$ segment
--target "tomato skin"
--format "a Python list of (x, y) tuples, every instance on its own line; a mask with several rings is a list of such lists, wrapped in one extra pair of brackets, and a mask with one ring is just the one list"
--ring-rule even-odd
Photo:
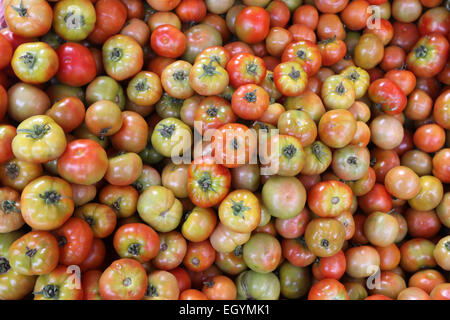
[(182, 55), (186, 48), (186, 37), (180, 30), (175, 27), (171, 25), (166, 24), (158, 26), (152, 33), (151, 36), (151, 46), (154, 51), (160, 56), (171, 58), (176, 58)]
[(10, 42), (1, 34), (0, 35), (0, 49), (2, 53), (2, 55), (0, 59), (0, 69), (2, 69), (6, 67), (10, 62), (12, 58), (13, 54), (13, 48)]
[(4, 18), (11, 31), (20, 36), (29, 38), (42, 36), (49, 31), (52, 25), (52, 21), (53, 13), (52, 9), (47, 1), (39, 0), (15, 0), (11, 1), (8, 1), (9, 3), (4, 12)]
[(314, 276), (317, 280), (330, 279), (334, 279), (338, 280), (342, 277), (345, 272), (346, 266), (346, 261), (345, 256), (342, 250), (333, 256), (321, 258), (317, 258), (312, 267), (312, 271)]
[(65, 43), (58, 48), (56, 52), (58, 54), (59, 64), (58, 72), (56, 74), (58, 80), (65, 84), (76, 87), (84, 86), (92, 81), (96, 77), (97, 69), (94, 58), (90, 50), (81, 44), (75, 43)]
[(122, 1), (118, 0), (98, 0), (95, 4), (96, 20), (94, 29), (89, 35), (88, 40), (96, 44), (101, 44), (105, 42), (109, 37), (119, 32), (124, 24), (126, 20), (127, 16), (127, 8)]
[(376, 103), (380, 104), (384, 112), (389, 115), (393, 115), (400, 114), (406, 106), (407, 102), (406, 96), (400, 88), (392, 81), (386, 78), (382, 78), (375, 81), (371, 83), (369, 87), (368, 92), (370, 99)]
[(436, 76), (444, 67), (446, 63), (445, 57), (448, 55), (449, 47), (449, 42), (445, 37), (439, 34), (429, 34), (431, 35), (426, 35), (420, 38), (411, 50), (406, 59), (407, 67), (418, 77), (428, 78)]
[(241, 118), (249, 120), (256, 120), (262, 116), (269, 106), (270, 101), (270, 97), (264, 89), (257, 85), (253, 84), (247, 84), (239, 87), (233, 94), (231, 102), (232, 109), (235, 114)]
[(338, 281), (334, 279), (323, 279), (313, 285), (310, 290), (308, 294), (308, 300), (349, 300), (347, 292), (343, 284)]
[(145, 295), (147, 288), (147, 275), (145, 270), (139, 262), (132, 259), (124, 258), (115, 261), (103, 272), (99, 280), (99, 285), (101, 298), (105, 300), (141, 300)]
[(443, 128), (436, 124), (427, 124), (420, 127), (414, 132), (413, 139), (415, 145), (421, 150), (428, 153), (436, 152), (441, 149), (444, 145), (445, 141), (445, 132)]
[(182, 22), (201, 22), (206, 15), (207, 11), (207, 7), (204, 1), (198, 0), (182, 0), (175, 10), (175, 12), (178, 16)]
[(254, 44), (263, 41), (269, 32), (270, 24), (270, 16), (268, 12), (263, 8), (259, 7), (249, 6), (240, 11), (236, 18), (235, 24), (236, 26), (236, 34), (240, 40), (247, 42), (245, 43)]
[(106, 152), (104, 150), (99, 144), (94, 141), (85, 139), (80, 139), (70, 142), (65, 151), (58, 160), (57, 164), (58, 172), (63, 178), (72, 183), (86, 185), (94, 184), (101, 180), (106, 173), (109, 164)]
[(304, 71), (302, 66), (298, 63), (294, 61), (287, 62), (283, 62), (276, 66), (273, 73), (274, 82), (277, 88), (283, 95), (288, 96), (297, 96), (303, 93), (307, 88), (307, 73)]
[(248, 53), (240, 53), (233, 56), (226, 65), (226, 69), (228, 73), (230, 83), (233, 87), (237, 88), (242, 85), (247, 84), (255, 84), (259, 85), (263, 80), (266, 75), (266, 68), (264, 62), (261, 58)]
[(57, 53), (49, 45), (43, 42), (30, 42), (19, 45), (15, 51), (11, 61), (11, 65), (15, 74), (21, 81), (32, 84), (40, 84), (48, 81), (57, 73), (59, 65)]
[(54, 103), (52, 107), (44, 113), (49, 116), (67, 133), (72, 131), (81, 125), (85, 117), (85, 107), (82, 101), (75, 97), (66, 97)]
[(386, 190), (386, 189), (382, 184), (376, 183), (370, 192), (358, 198), (358, 203), (361, 208), (364, 212), (364, 213), (369, 214), (375, 211), (379, 211), (387, 213), (392, 209), (392, 199)]
[(95, 9), (92, 1), (86, 0), (63, 0), (65, 1), (60, 1), (53, 7), (53, 27), (59, 36), (68, 41), (78, 41), (86, 39), (93, 30), (97, 19)]
[(327, 181), (323, 181), (316, 184), (312, 187), (308, 193), (308, 207), (317, 215), (324, 218), (331, 217), (335, 217), (350, 209), (352, 201), (352, 196), (353, 194), (350, 188), (345, 183), (338, 181), (331, 180)]
[(146, 262), (156, 257), (159, 251), (159, 242), (160, 240), (158, 234), (150, 227), (141, 223), (130, 223), (122, 226), (114, 233), (114, 247), (117, 253), (123, 258), (132, 258), (142, 263)]
[(52, 232), (58, 240), (60, 253), (59, 256), (59, 263), (66, 265), (77, 265), (82, 263), (86, 258), (88, 256), (91, 249), (94, 237), (93, 233), (87, 222), (77, 217), (72, 217), (64, 225)]
[(69, 284), (73, 284), (73, 275), (68, 270), (67, 266), (59, 265), (54, 270), (47, 274), (41, 275), (37, 278), (35, 286), (33, 291), (34, 293), (34, 300), (83, 300), (83, 288), (80, 286), (72, 286)]
[(148, 127), (144, 117), (135, 112), (131, 111), (123, 111), (122, 114), (122, 124), (119, 131), (118, 131), (113, 135), (111, 137), (111, 142), (114, 147), (118, 150), (122, 150), (130, 152), (134, 152), (138, 153), (144, 149), (147, 143), (148, 137)]

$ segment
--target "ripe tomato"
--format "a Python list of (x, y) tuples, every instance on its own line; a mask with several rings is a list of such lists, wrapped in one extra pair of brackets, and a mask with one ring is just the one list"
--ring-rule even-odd
[(312, 268), (313, 276), (314, 274), (315, 279), (319, 280), (328, 279), (334, 279), (338, 280), (342, 277), (345, 272), (346, 266), (346, 261), (345, 256), (342, 250), (336, 254), (332, 256), (328, 257), (318, 258), (314, 261)]
[(311, 288), (308, 295), (308, 300), (349, 300), (347, 292), (343, 284), (335, 279), (323, 279), (314, 284)]
[(187, 247), (187, 251), (183, 261), (184, 266), (190, 271), (199, 272), (207, 270), (214, 263), (216, 252), (212, 246), (209, 240), (206, 240), (201, 242), (189, 242)]
[(234, 113), (241, 118), (249, 120), (256, 120), (262, 116), (269, 106), (270, 98), (267, 92), (261, 87), (257, 85), (253, 84), (249, 84), (245, 85), (242, 85), (233, 93), (231, 102), (231, 106)]
[(158, 253), (160, 249), (159, 244), (159, 235), (150, 227), (141, 223), (130, 223), (122, 226), (114, 233), (114, 248), (121, 258), (131, 258), (143, 263), (153, 259)]
[(182, 55), (186, 48), (186, 37), (180, 30), (173, 26), (168, 24), (158, 26), (152, 33), (151, 36), (151, 46), (154, 51), (160, 56), (172, 58), (176, 58)]
[(88, 40), (96, 44), (103, 44), (108, 38), (117, 33), (121, 30), (126, 20), (127, 16), (127, 8), (122, 1), (118, 0), (98, 0), (95, 4), (96, 17), (94, 30), (89, 34)]
[[(142, 116), (135, 112), (131, 111), (125, 111), (121, 113), (122, 120), (120, 125), (116, 127), (121, 128), (111, 136), (111, 142), (115, 149), (120, 150), (131, 152), (138, 152), (142, 151), (145, 147), (147, 143), (148, 137), (148, 126), (145, 120)], [(103, 127), (101, 131), (104, 131)]]
[(434, 34), (430, 35), (426, 35), (420, 38), (411, 50), (406, 59), (407, 67), (418, 77), (422, 77), (427, 78), (436, 76), (444, 67), (446, 62), (445, 58), (448, 54), (449, 48), (449, 42), (445, 37), (439, 34)]
[(242, 85), (247, 84), (260, 84), (263, 80), (266, 75), (266, 68), (264, 62), (261, 58), (248, 53), (240, 53), (233, 56), (226, 65), (226, 69), (228, 73), (229, 77), (230, 83), (233, 87), (237, 88)]
[(345, 184), (338, 181), (329, 180), (318, 183), (313, 186), (308, 193), (308, 206), (314, 213), (321, 217), (335, 217), (350, 209), (352, 202), (352, 190)]
[[(181, 233), (177, 231), (171, 231), (171, 232), (159, 234), (160, 245), (159, 246), (159, 251), (155, 258), (153, 258), (152, 263), (155, 267), (159, 269), (172, 271), (180, 265), (186, 253), (187, 247), (187, 242)], [(177, 274), (173, 273), (177, 278)], [(180, 287), (179, 289), (185, 289)]]
[(234, 283), (230, 278), (225, 276), (220, 275), (214, 277), (206, 282), (205, 283), (202, 291), (209, 300), (235, 300), (237, 292), (236, 287)]
[(53, 11), (47, 1), (41, 0), (11, 0), (5, 9), (4, 18), (10, 30), (17, 35), (28, 38), (43, 36), (49, 31), (52, 25)]
[(413, 136), (413, 140), (415, 145), (420, 149), (428, 153), (436, 152), (441, 149), (444, 145), (445, 141), (445, 132), (443, 128), (436, 124), (427, 124), (418, 128), (415, 132)]
[(97, 72), (94, 57), (89, 49), (77, 43), (66, 43), (59, 47), (56, 52), (58, 54), (59, 64), (58, 71), (56, 75), (59, 81), (68, 85), (77, 87), (85, 85), (91, 82), (95, 77)]
[(214, 95), (218, 95), (222, 93), (228, 85), (229, 81), (229, 77), (227, 71), (216, 62), (212, 60), (208, 62), (201, 60), (194, 64), (189, 75), (189, 83), (192, 89), (200, 95), (207, 96)]
[(72, 217), (62, 226), (52, 232), (58, 241), (59, 251), (59, 262), (64, 265), (79, 265), (86, 259), (90, 252), (93, 243), (94, 235), (88, 223), (81, 219), (76, 217)]
[(317, 45), (309, 41), (301, 40), (299, 41), (290, 43), (284, 50), (281, 58), (283, 62), (290, 61), (294, 61), (300, 64), (309, 77), (315, 75), (318, 71), (322, 63), (322, 56)]
[(81, 286), (73, 285), (73, 277), (65, 265), (59, 265), (54, 270), (47, 274), (39, 276), (36, 281), (33, 292), (34, 296), (34, 300), (83, 300), (83, 290)]
[(372, 83), (369, 87), (368, 93), (371, 100), (376, 103), (381, 105), (381, 107), (385, 113), (391, 115), (395, 115), (401, 113), (406, 106), (407, 100), (406, 96), (400, 88), (392, 81), (386, 78), (382, 79), (379, 79)]
[(86, 139), (78, 139), (69, 143), (65, 151), (58, 160), (57, 165), (59, 175), (69, 182), (78, 184), (87, 185), (95, 184), (103, 178), (108, 168), (109, 163), (106, 153), (100, 145), (94, 141)]
[(356, 131), (356, 121), (351, 112), (343, 109), (338, 109), (336, 110), (331, 110), (325, 113), (320, 119), (318, 127), (319, 136), (322, 142), (324, 142), (328, 146), (334, 148), (341, 148), (345, 146), (350, 143)]
[(126, 258), (115, 261), (104, 271), (99, 280), (99, 285), (101, 298), (105, 300), (141, 300), (146, 293), (148, 283), (147, 282), (147, 275), (145, 270), (141, 264), (135, 260)]
[(274, 82), (277, 88), (280, 93), (286, 96), (298, 96), (306, 90), (307, 82), (307, 73), (304, 71), (302, 66), (298, 63), (294, 61), (289, 61), (281, 63), (274, 68), (273, 74)]
[(219, 206), (219, 218), (222, 223), (232, 231), (240, 233), (247, 233), (252, 231), (259, 225), (261, 217), (261, 207), (258, 198), (249, 191), (244, 189), (238, 189), (228, 194)]
[(269, 32), (270, 24), (270, 16), (268, 12), (263, 8), (254, 6), (248, 6), (240, 11), (236, 17), (235, 23), (236, 29), (236, 34), (240, 40), (250, 44), (254, 44), (264, 40)]
[(116, 226), (117, 221), (117, 217), (113, 209), (106, 205), (95, 203), (87, 203), (77, 208), (74, 213), (74, 216), (82, 219), (87, 222), (96, 238), (105, 238), (109, 236), (114, 230)]

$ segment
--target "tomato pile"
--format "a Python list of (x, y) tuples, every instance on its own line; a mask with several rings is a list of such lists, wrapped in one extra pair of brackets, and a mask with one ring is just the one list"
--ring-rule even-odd
[(450, 0), (171, 0), (3, 0), (4, 24), (0, 34), (0, 299), (232, 300), (237, 299), (379, 300), (450, 299), (450, 69), (449, 59)]

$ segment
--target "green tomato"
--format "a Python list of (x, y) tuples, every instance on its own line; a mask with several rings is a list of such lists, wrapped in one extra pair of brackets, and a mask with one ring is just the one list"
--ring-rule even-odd
[(271, 273), (260, 273), (250, 270), (249, 271), (245, 271), (240, 274), (235, 281), (237, 289), (237, 300), (278, 300), (280, 293), (280, 283), (278, 279), (275, 274)]

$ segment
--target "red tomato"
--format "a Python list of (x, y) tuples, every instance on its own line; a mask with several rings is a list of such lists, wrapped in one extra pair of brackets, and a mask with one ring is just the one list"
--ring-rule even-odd
[(97, 71), (95, 59), (90, 50), (81, 44), (68, 42), (62, 45), (57, 49), (56, 53), (58, 54), (59, 64), (59, 68), (56, 75), (59, 81), (70, 86), (78, 87), (86, 85), (95, 78)]
[(155, 53), (161, 56), (171, 58), (176, 58), (182, 55), (186, 48), (186, 37), (180, 30), (173, 26), (168, 24), (158, 26), (152, 33), (151, 38), (151, 46)]
[(270, 24), (270, 16), (268, 12), (263, 8), (254, 6), (248, 6), (239, 12), (236, 18), (235, 22), (236, 30), (236, 34), (240, 40), (250, 44), (259, 43), (257, 42), (263, 41), (269, 32)]

